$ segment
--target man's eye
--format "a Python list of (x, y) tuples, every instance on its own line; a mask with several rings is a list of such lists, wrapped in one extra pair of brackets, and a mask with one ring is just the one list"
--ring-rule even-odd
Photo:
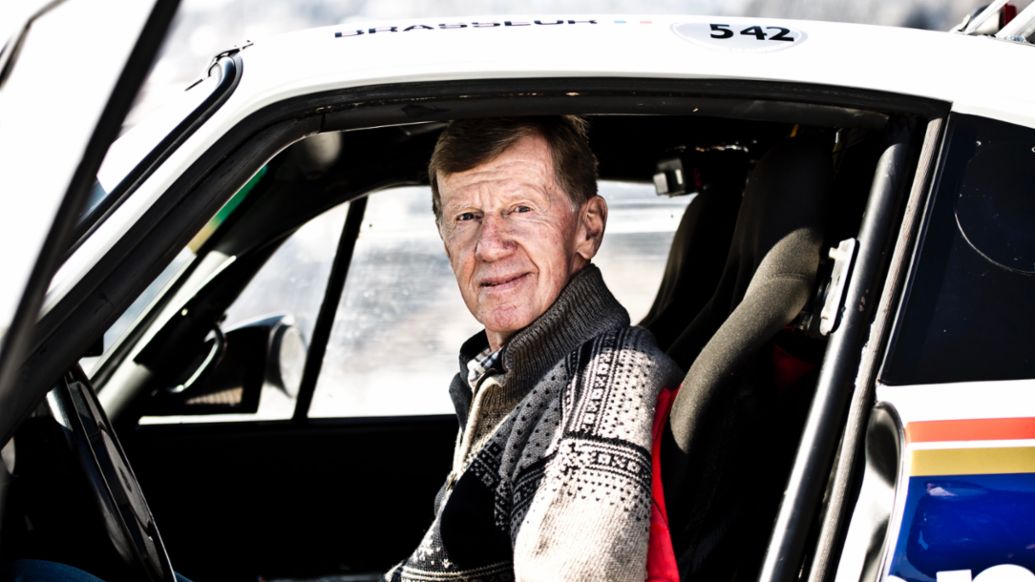
[(522, 205), (518, 205), (520, 206), (515, 207), (514, 211), (518, 213), (522, 213), (531, 212), (532, 208), (528, 206)]
[(470, 221), (476, 219), (475, 213), (471, 212), (460, 213), (456, 218), (457, 222), (463, 222)]

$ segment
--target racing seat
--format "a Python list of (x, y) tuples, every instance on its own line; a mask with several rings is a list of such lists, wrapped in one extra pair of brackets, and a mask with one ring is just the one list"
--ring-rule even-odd
[(730, 580), (739, 570), (746, 578), (755, 573), (782, 490), (810, 394), (785, 395), (787, 380), (773, 381), (791, 368), (794, 384), (816, 368), (815, 363), (784, 359), (790, 366), (777, 363), (777, 355), (787, 356), (777, 337), (794, 333), (785, 329), (805, 307), (812, 294), (823, 239), (824, 201), (832, 179), (830, 147), (822, 143), (793, 139), (778, 144), (760, 159), (748, 177), (725, 267), (713, 295), (668, 349), (675, 361), (689, 370), (674, 400), (661, 443), (661, 472), (673, 546), (683, 580)]
[[(714, 154), (700, 160), (701, 164), (694, 166), (693, 172), (704, 175), (705, 184), (687, 207), (676, 230), (658, 293), (649, 311), (639, 325), (650, 329), (661, 349), (667, 349), (711, 297), (721, 276), (725, 262), (725, 255), (715, 250), (729, 248), (744, 185), (747, 163), (746, 155), (736, 152)], [(685, 370), (690, 362), (682, 362), (682, 366)]]

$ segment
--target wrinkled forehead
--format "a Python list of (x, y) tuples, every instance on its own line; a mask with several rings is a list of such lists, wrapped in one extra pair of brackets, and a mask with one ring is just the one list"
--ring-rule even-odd
[(467, 170), (438, 176), (438, 184), (442, 194), (444, 204), (449, 204), (448, 199), (464, 195), (489, 196), (502, 196), (513, 193), (552, 195), (562, 193), (559, 187), (549, 146), (543, 137), (536, 135), (529, 135), (522, 138), (495, 157)]

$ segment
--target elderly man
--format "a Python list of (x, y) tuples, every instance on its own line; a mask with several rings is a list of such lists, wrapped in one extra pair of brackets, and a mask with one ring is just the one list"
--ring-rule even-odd
[(650, 430), (659, 388), (678, 384), (681, 372), (657, 347), (648, 331), (630, 326), (629, 315), (609, 292), (592, 260), (602, 242), (608, 207), (596, 190), (596, 160), (588, 145), (584, 121), (571, 117), (455, 121), (441, 134), (429, 166), (437, 225), (465, 304), (484, 329), (461, 346), (461, 369), (449, 388), (460, 423), (452, 470), (436, 501), (436, 517), (416, 552), (386, 575), (391, 580), (625, 580), (644, 581), (651, 505)]

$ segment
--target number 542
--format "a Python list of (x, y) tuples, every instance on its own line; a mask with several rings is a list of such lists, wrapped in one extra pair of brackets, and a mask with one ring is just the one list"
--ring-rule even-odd
[[(792, 42), (796, 39), (790, 36), (791, 31), (787, 28), (775, 26), (768, 26), (764, 27), (755, 25), (743, 29), (738, 32), (741, 35), (754, 37), (756, 40), (763, 41), (767, 40)], [(726, 24), (710, 24), (711, 32), (711, 38), (720, 39), (728, 39), (733, 37), (735, 33), (731, 26)], [(767, 35), (767, 31), (771, 33)]]

